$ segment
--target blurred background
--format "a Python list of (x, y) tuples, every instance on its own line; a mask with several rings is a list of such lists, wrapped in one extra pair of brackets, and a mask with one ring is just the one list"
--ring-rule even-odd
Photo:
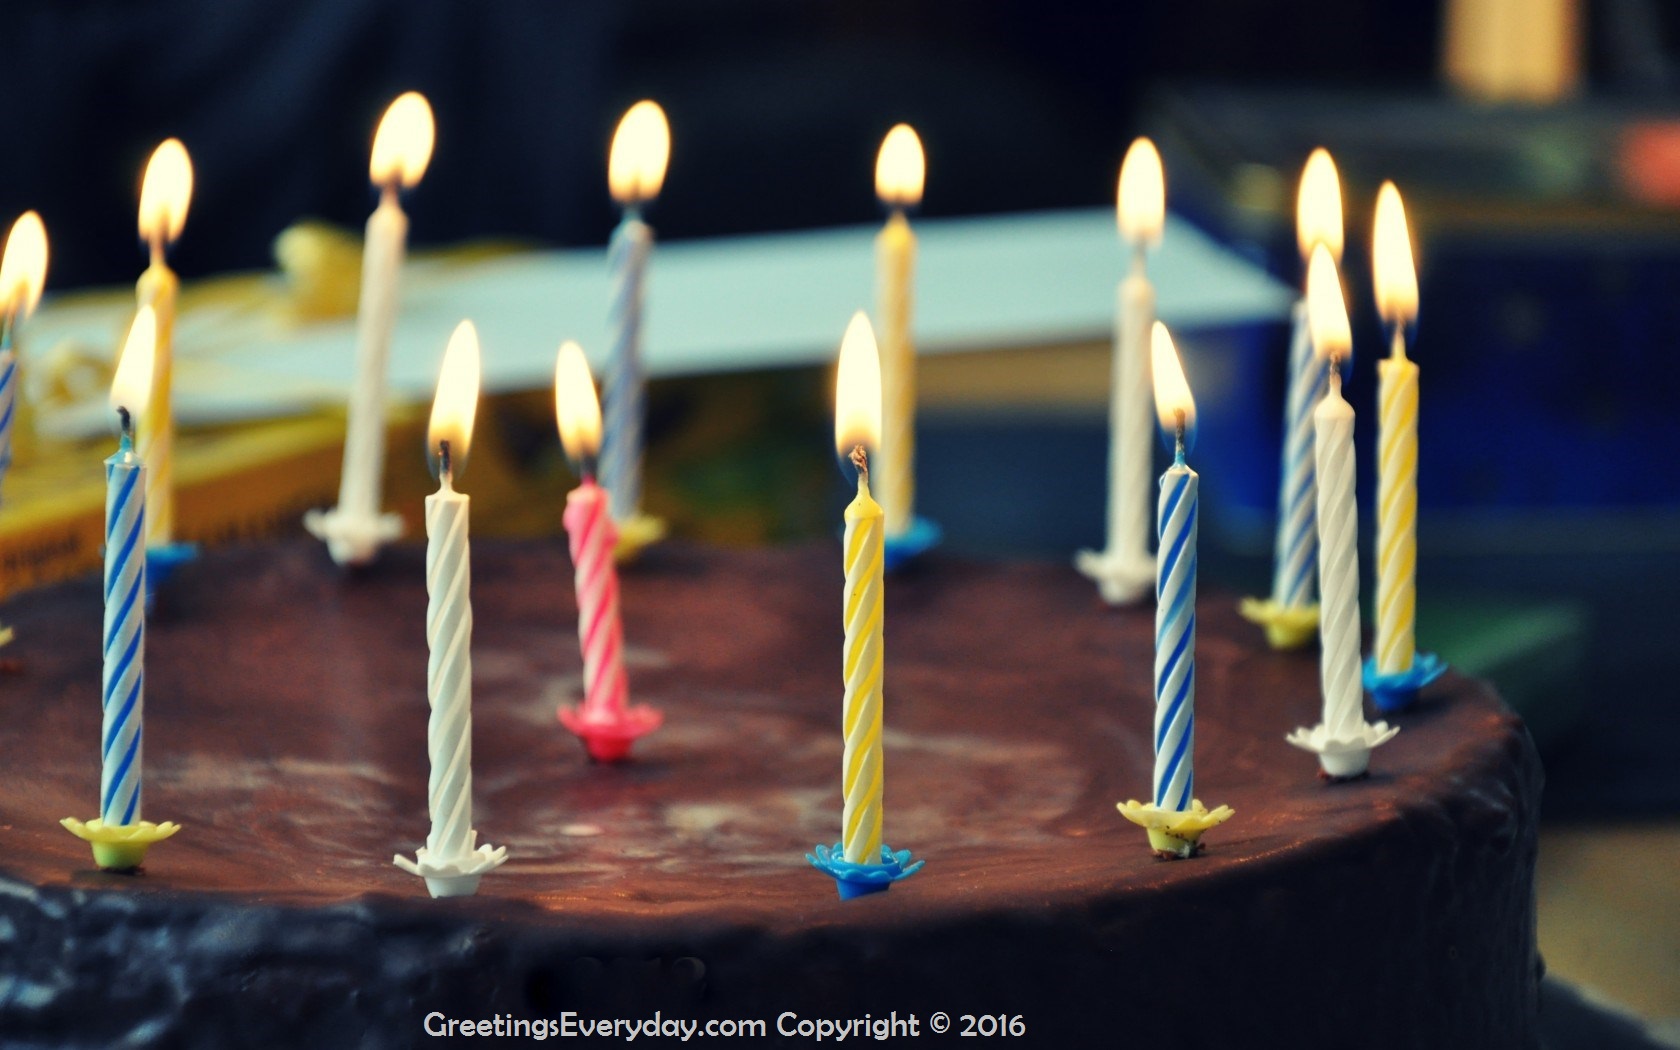
[[(603, 177), (616, 119), (637, 98), (657, 98), (673, 126), (671, 173), (649, 216), (665, 244), (880, 221), (871, 179), (879, 138), (896, 121), (914, 123), (928, 151), (928, 189), (916, 221), (1112, 206), (1118, 162), (1134, 135), (1151, 134), (1165, 157), (1169, 206), (1255, 272), (1297, 288), (1294, 182), (1310, 148), (1328, 145), (1342, 169), (1349, 245), (1344, 268), (1360, 349), (1349, 391), (1368, 429), (1379, 331), (1369, 292), (1369, 210), (1381, 179), (1401, 184), (1419, 249), (1422, 306), (1415, 355), (1423, 369), (1419, 639), (1463, 668), (1492, 677), (1528, 718), (1548, 762), (1540, 935), (1549, 966), (1582, 993), (1633, 1008), (1643, 1021), (1593, 1015), (1596, 1035), (1680, 1044), (1680, 784), (1673, 631), (1680, 549), (1680, 6), (1655, 0), (1316, 0), (1145, 5), (952, 0), (636, 0), (614, 3), (299, 0), (281, 5), (229, 0), (13, 0), (8, 5), (0, 216), (39, 209), (53, 241), (50, 295), (132, 282), (144, 261), (133, 224), (139, 174), (152, 147), (169, 135), (187, 142), (198, 176), (190, 220), (170, 261), (186, 281), (272, 268), (275, 237), (305, 217), (358, 231), (375, 199), (365, 169), (372, 128), (391, 97), (414, 88), (430, 97), (439, 128), (431, 170), (405, 201), (417, 254), (480, 242), (536, 248), (599, 248), (618, 219)], [(1044, 341), (923, 361), (919, 509), (942, 522), (957, 554), (1062, 557), (1102, 542), (1108, 346), (1104, 338)], [(826, 467), (828, 376), (808, 365), (661, 378), (650, 391), (648, 503), (685, 534), (721, 542), (773, 542), (826, 534), (842, 495)], [(1204, 588), (1258, 594), (1268, 581), (1288, 322), (1283, 314), (1206, 325), (1185, 339), (1190, 374), (1203, 402)], [(566, 483), (542, 392), (508, 393), (492, 442), (509, 471), (560, 493)], [(510, 501), (485, 527), (517, 532), (558, 526)], [(1019, 513), (1001, 514), (983, 498), (999, 472), (1015, 482)], [(1361, 497), (1375, 486), (1366, 429)]]

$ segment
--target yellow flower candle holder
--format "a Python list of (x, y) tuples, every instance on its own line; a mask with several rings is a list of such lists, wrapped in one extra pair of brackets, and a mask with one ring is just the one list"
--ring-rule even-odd
[(129, 872), (136, 870), (143, 864), (149, 846), (172, 836), (180, 830), (180, 826), (172, 822), (154, 823), (146, 820), (129, 825), (107, 825), (100, 817), (85, 822), (72, 818), (64, 818), (60, 823), (74, 835), (90, 843), (96, 864), (102, 869), (110, 871)]
[(1289, 650), (1307, 646), (1317, 634), (1320, 620), (1320, 609), (1318, 604), (1303, 606), (1286, 606), (1274, 599), (1244, 598), (1238, 610), (1245, 619), (1262, 627), (1269, 645), (1276, 650)]
[(639, 513), (617, 525), (618, 532), (614, 548), (614, 561), (619, 564), (627, 564), (636, 560), (642, 550), (662, 540), (667, 532), (667, 523), (661, 518)]
[(1185, 859), (1201, 851), (1200, 838), (1203, 832), (1224, 822), (1235, 813), (1229, 806), (1222, 805), (1211, 811), (1198, 800), (1193, 799), (1191, 809), (1183, 811), (1166, 810), (1152, 803), (1143, 804), (1133, 800), (1117, 804), (1117, 809), (1128, 820), (1144, 828), (1155, 855), (1163, 859)]

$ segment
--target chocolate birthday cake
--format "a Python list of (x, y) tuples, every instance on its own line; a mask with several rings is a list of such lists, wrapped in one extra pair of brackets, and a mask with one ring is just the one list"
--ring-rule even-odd
[(1540, 769), (1524, 727), (1486, 686), (1451, 674), (1428, 688), (1362, 781), (1327, 785), (1284, 734), (1318, 719), (1317, 654), (1269, 652), (1226, 598), (1202, 596), (1197, 651), (1196, 795), (1236, 811), (1193, 860), (1159, 861), (1114, 804), (1150, 791), (1153, 610), (1103, 608), (1088, 582), (1063, 565), (931, 561), (887, 582), (885, 840), (928, 864), (889, 891), (844, 902), (804, 854), (840, 835), (840, 557), (833, 544), (755, 552), (656, 547), (622, 581), (632, 698), (662, 708), (666, 720), (625, 765), (592, 765), (555, 716), (582, 688), (570, 561), (561, 542), (473, 545), (475, 821), (481, 839), (510, 850), (473, 897), (435, 900), (391, 859), (414, 851), (428, 832), (423, 552), (394, 548), (368, 573), (342, 577), (312, 542), (220, 550), (179, 571), (147, 629), (144, 817), (183, 825), (134, 876), (102, 872), (58, 820), (97, 811), (101, 594), (94, 578), (13, 596), (0, 615), (17, 633), (0, 686), (0, 1041), (29, 1047), (421, 1044), (447, 1020), (651, 1018), (764, 1022), (770, 1045), (813, 1045), (804, 1021), (913, 1018), (919, 1035), (1005, 1034), (1018, 1046), (1534, 1047), (1538, 960), (1533, 885)]

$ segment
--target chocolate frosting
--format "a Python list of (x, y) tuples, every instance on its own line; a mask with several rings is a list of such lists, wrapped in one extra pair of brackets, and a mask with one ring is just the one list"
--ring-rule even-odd
[(765, 1019), (776, 1046), (776, 1017), (918, 1016), (925, 1035), (931, 1012), (1022, 1015), (1028, 1045), (1533, 1047), (1538, 979), (1533, 885), (1540, 770), (1525, 729), (1485, 685), (1450, 674), (1427, 690), (1361, 782), (1326, 784), (1284, 734), (1318, 721), (1317, 652), (1271, 653), (1223, 595), (1203, 594), (1197, 643), (1196, 796), (1237, 811), (1192, 861), (1160, 862), (1114, 803), (1150, 793), (1153, 609), (1108, 610), (1071, 567), (933, 560), (887, 582), (885, 839), (928, 865), (889, 891), (845, 903), (803, 854), (840, 836), (840, 567), (834, 545), (740, 552), (661, 545), (622, 577), (632, 699), (664, 709), (667, 722), (619, 766), (592, 765), (554, 716), (582, 690), (571, 568), (562, 543), (477, 542), (473, 548), (475, 821), (480, 840), (511, 851), (472, 898), (434, 900), (390, 859), (423, 843), (428, 826), (423, 551), (400, 546), (367, 573), (342, 577), (311, 542), (223, 549), (180, 571), (147, 629), (144, 817), (183, 824), (135, 876), (101, 872), (57, 820), (97, 812), (101, 601), (93, 578), (15, 596), (2, 610), (20, 668), (0, 679), (7, 757), (0, 769), (0, 1034), (25, 1045), (83, 1046), (394, 1045), (422, 1042), (427, 1011), (460, 1018), (602, 1016)]

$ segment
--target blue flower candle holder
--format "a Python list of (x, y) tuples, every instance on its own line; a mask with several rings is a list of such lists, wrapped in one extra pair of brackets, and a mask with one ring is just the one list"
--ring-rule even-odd
[(1433, 653), (1419, 652), (1414, 655), (1412, 667), (1404, 672), (1386, 675), (1378, 673), (1374, 656), (1365, 660), (1362, 669), (1362, 685), (1371, 695), (1376, 706), (1381, 712), (1392, 713), (1409, 707), (1421, 689), (1440, 677), (1447, 670), (1448, 664)]
[(902, 534), (886, 536), (884, 542), (884, 566), (887, 571), (892, 571), (912, 561), (938, 546), (942, 539), (943, 530), (937, 522), (918, 516), (913, 516), (909, 525)]
[(911, 851), (906, 850), (894, 852), (883, 843), (878, 863), (852, 863), (845, 860), (842, 842), (837, 842), (832, 846), (818, 845), (805, 857), (814, 867), (834, 878), (840, 899), (846, 900), (887, 890), (892, 883), (913, 875), (924, 866), (926, 860), (910, 861)]

